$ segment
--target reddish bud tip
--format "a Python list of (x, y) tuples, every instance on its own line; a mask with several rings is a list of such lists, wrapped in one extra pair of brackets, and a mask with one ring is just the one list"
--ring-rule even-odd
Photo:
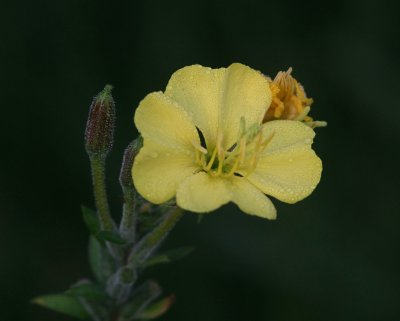
[(104, 89), (96, 96), (95, 96), (91, 105), (85, 133), (85, 147), (89, 155), (93, 154), (105, 157), (111, 149), (113, 144), (114, 129), (115, 123), (115, 104), (111, 94), (112, 86), (107, 84)]

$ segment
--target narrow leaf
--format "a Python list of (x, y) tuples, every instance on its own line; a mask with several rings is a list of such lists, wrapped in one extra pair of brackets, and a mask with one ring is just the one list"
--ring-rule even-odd
[(102, 281), (102, 275), (103, 277), (102, 268), (102, 247), (98, 240), (93, 236), (91, 234), (89, 241), (88, 253), (89, 259), (89, 263), (92, 271), (96, 279), (100, 282)]
[(81, 206), (82, 216), (83, 214), (83, 219), (91, 234), (96, 235), (100, 230), (100, 223), (97, 215), (95, 211), (91, 209), (84, 206)]
[(169, 263), (170, 261), (168, 257), (164, 254), (160, 254), (152, 257), (146, 261), (144, 262), (142, 266), (145, 268), (159, 264), (165, 263)]
[(77, 298), (73, 296), (66, 294), (53, 294), (49, 295), (39, 296), (31, 301), (36, 304), (54, 311), (68, 315), (79, 319), (84, 320), (89, 318), (89, 316)]
[(106, 279), (113, 273), (115, 267), (113, 261), (105, 247), (101, 245), (99, 241), (93, 236), (90, 236), (88, 249), (89, 255), (89, 263), (93, 273), (97, 281), (104, 284)]
[(167, 312), (173, 303), (175, 299), (175, 297), (172, 293), (171, 295), (160, 300), (152, 304), (148, 307), (141, 313), (134, 318), (137, 320), (151, 320), (161, 316)]
[(194, 251), (194, 247), (186, 246), (187, 247), (182, 247), (166, 251), (164, 254), (165, 255), (168, 257), (170, 261), (175, 261), (181, 259)]
[(89, 281), (82, 281), (84, 282), (79, 282), (78, 284), (71, 286), (71, 288), (64, 293), (69, 294), (74, 296), (83, 297), (92, 300), (101, 300), (106, 298), (106, 294), (96, 285), (92, 283)]
[(126, 244), (126, 242), (118, 233), (110, 231), (100, 231), (99, 233), (98, 231), (97, 238), (100, 240), (104, 241), (108, 241), (112, 243), (122, 245)]
[(170, 250), (158, 255), (156, 255), (147, 260), (143, 265), (146, 268), (150, 266), (157, 265), (155, 264), (167, 263), (181, 259), (189, 254), (194, 251), (194, 247), (181, 247), (174, 249)]

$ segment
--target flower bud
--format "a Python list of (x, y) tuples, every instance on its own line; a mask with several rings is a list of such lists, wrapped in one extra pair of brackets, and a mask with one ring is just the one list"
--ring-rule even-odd
[(115, 123), (115, 104), (111, 94), (112, 86), (107, 84), (104, 89), (96, 96), (95, 96), (91, 105), (85, 133), (85, 146), (86, 150), (89, 155), (106, 156), (111, 149), (113, 144), (114, 129)]
[(142, 146), (142, 139), (140, 135), (139, 137), (130, 143), (125, 150), (123, 158), (123, 160), (120, 172), (119, 181), (122, 188), (133, 188), (133, 184), (132, 175), (131, 173), (134, 160), (139, 151)]

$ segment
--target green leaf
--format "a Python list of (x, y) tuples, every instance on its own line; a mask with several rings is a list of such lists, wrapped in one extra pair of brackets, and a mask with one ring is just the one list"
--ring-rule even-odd
[(73, 286), (64, 293), (69, 294), (75, 296), (83, 297), (87, 299), (94, 300), (102, 300), (106, 298), (106, 294), (100, 288), (100, 287), (95, 284), (94, 284), (87, 280), (79, 282)]
[(115, 244), (123, 245), (127, 243), (118, 233), (110, 231), (101, 231), (97, 233), (97, 238), (102, 241), (108, 241)]
[(96, 279), (101, 282), (103, 278), (101, 277), (103, 276), (102, 269), (102, 250), (103, 252), (102, 246), (99, 242), (95, 237), (91, 235), (89, 239), (89, 245), (88, 249), (89, 263), (92, 271)]
[(100, 223), (97, 215), (95, 211), (91, 209), (84, 206), (81, 206), (81, 210), (83, 215), (83, 219), (91, 234), (96, 235), (100, 230)]
[(157, 264), (167, 263), (181, 259), (186, 256), (193, 252), (194, 248), (195, 247), (181, 247), (179, 248), (173, 249), (161, 254), (157, 255), (154, 256), (147, 260), (142, 266), (146, 268)]
[(94, 236), (90, 236), (88, 249), (89, 255), (89, 263), (92, 270), (93, 274), (98, 282), (104, 283), (107, 278), (113, 273), (114, 269), (114, 263), (107, 250), (100, 243)]
[(36, 304), (54, 311), (61, 313), (83, 320), (88, 319), (89, 315), (79, 301), (79, 299), (73, 296), (66, 294), (52, 294), (50, 295), (46, 295), (38, 297), (32, 300), (32, 303)]
[(148, 307), (142, 312), (136, 316), (135, 317), (136, 320), (151, 320), (156, 318), (166, 313), (169, 309), (173, 303), (175, 299), (175, 297), (172, 293), (171, 295), (160, 300), (152, 304)]

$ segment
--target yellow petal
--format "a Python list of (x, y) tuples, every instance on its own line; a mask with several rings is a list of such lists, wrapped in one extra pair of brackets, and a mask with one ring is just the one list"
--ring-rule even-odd
[(177, 190), (176, 200), (179, 207), (194, 212), (202, 213), (212, 211), (227, 203), (231, 200), (231, 194), (228, 188), (227, 188), (225, 180), (218, 177), (212, 177), (204, 172), (200, 172), (192, 176), (191, 176), (184, 180), (179, 186)]
[(153, 203), (158, 204), (164, 203), (175, 196), (178, 185), (186, 178), (192, 175), (198, 170), (193, 158), (193, 155), (184, 153), (179, 150), (167, 149), (144, 138), (144, 144), (139, 153), (135, 158), (132, 173), (134, 184), (136, 189), (144, 198)]
[(180, 69), (173, 74), (170, 79), (165, 91), (165, 95), (169, 97), (183, 107), (191, 116), (195, 124), (202, 132), (205, 138), (208, 148), (211, 149), (215, 146), (215, 142), (217, 135), (218, 125), (218, 121), (220, 117), (220, 105), (222, 97), (223, 85), (226, 70), (225, 68), (213, 69), (197, 65), (192, 65)]
[(161, 92), (154, 92), (146, 96), (141, 102), (135, 113), (135, 124), (141, 134), (144, 138), (152, 141), (162, 146), (173, 149), (193, 151), (193, 142), (199, 144), (199, 137), (196, 129), (190, 117), (185, 110), (181, 108), (178, 104), (172, 101)]
[(249, 181), (266, 194), (271, 195), (282, 201), (289, 203), (294, 203), (303, 199), (311, 194), (320, 180), (322, 168), (322, 164), (320, 159), (316, 155), (309, 145), (296, 144), (291, 147), (287, 147), (281, 150), (277, 150), (273, 153), (263, 155), (259, 160), (256, 169), (247, 178)]
[(241, 117), (245, 119), (247, 127), (260, 122), (271, 102), (271, 93), (267, 78), (257, 71), (236, 62), (227, 68), (213, 69), (197, 65), (184, 67), (173, 74), (167, 86), (165, 93), (185, 109), (191, 116), (196, 125), (202, 132), (205, 137), (209, 151), (214, 149), (219, 130), (223, 133), (223, 144), (227, 149), (236, 141), (239, 131)]
[(273, 137), (264, 150), (262, 154), (271, 154), (280, 151), (289, 147), (290, 148), (297, 145), (302, 146), (306, 145), (309, 146), (312, 144), (315, 133), (311, 128), (298, 121), (286, 120), (278, 120), (274, 121), (271, 121), (264, 124), (262, 129), (264, 137)]
[(254, 124), (260, 124), (265, 114), (271, 103), (271, 93), (269, 83), (267, 78), (259, 72), (244, 65), (238, 63), (234, 63), (228, 67), (224, 88), (224, 97), (222, 103), (220, 125), (224, 134), (224, 139), (225, 147), (229, 148), (237, 141), (240, 125), (240, 119), (244, 117), (246, 126), (249, 127)]
[(240, 209), (247, 214), (256, 215), (263, 218), (272, 219), (276, 219), (276, 210), (270, 199), (257, 188), (255, 186), (248, 182), (246, 178), (242, 178), (234, 177), (231, 181), (229, 188), (232, 194), (232, 201), (237, 204)]

